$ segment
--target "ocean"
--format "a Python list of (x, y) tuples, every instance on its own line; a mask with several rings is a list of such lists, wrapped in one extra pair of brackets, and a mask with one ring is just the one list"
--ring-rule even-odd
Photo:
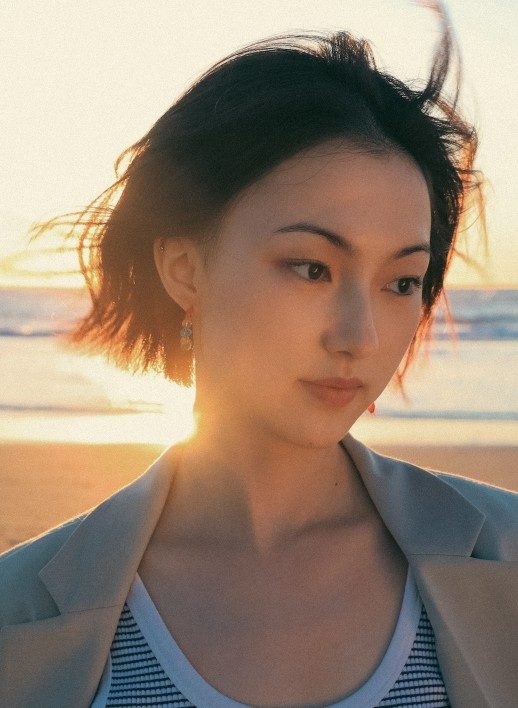
[[(187, 434), (192, 422), (186, 412), (192, 405), (192, 394), (157, 375), (136, 376), (118, 370), (99, 356), (90, 357), (61, 347), (55, 336), (70, 329), (73, 323), (89, 306), (85, 291), (47, 288), (23, 289), (0, 289), (0, 350), (3, 378), (0, 394), (0, 437), (63, 437), (65, 421), (71, 431), (69, 437), (111, 441), (115, 439), (137, 439), (156, 442), (167, 438), (173, 416), (176, 435)], [(450, 290), (448, 297), (455, 323), (456, 341), (452, 342), (444, 311), (439, 311), (427, 362), (421, 357), (409, 373), (406, 385), (408, 400), (388, 389), (376, 400), (376, 419), (464, 421), (485, 421), (505, 425), (518, 421), (518, 290), (486, 290)], [(159, 420), (166, 421), (160, 429)]]

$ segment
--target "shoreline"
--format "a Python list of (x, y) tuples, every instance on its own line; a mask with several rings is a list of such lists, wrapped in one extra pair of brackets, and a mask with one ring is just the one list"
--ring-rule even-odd
[[(0, 487), (2, 491), (4, 511), (0, 520), (0, 553), (59, 524), (91, 508), (142, 474), (168, 445), (154, 443), (95, 443), (16, 440), (0, 440)], [(439, 470), (478, 480), (514, 491), (518, 491), (518, 444), (422, 443), (367, 441), (364, 436), (354, 435), (379, 453), (398, 458), (426, 468)]]

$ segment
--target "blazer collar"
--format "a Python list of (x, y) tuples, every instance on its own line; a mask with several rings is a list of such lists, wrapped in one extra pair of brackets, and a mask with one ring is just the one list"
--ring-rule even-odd
[[(435, 473), (375, 453), (348, 434), (341, 442), (354, 463), (382, 519), (408, 559), (435, 633), (437, 655), (452, 707), (507, 708), (518, 695), (515, 661), (518, 644), (507, 631), (518, 622), (518, 608), (512, 606), (511, 598), (518, 596), (518, 569), (516, 563), (477, 557), (475, 545), (486, 515)], [(7, 682), (2, 680), (2, 665), (0, 660), (0, 703), (36, 708), (41, 705), (70, 706), (72, 686), (75, 705), (90, 705), (101, 676), (120, 614), (138, 566), (164, 506), (183, 446), (176, 444), (167, 449), (143, 475), (92, 510), (38, 575), (56, 602), (61, 616), (4, 628), (0, 656), (5, 656)], [(9, 697), (2, 703), (2, 681)]]
[[(62, 613), (123, 604), (141, 559), (164, 506), (183, 447), (181, 442), (167, 448), (141, 476), (93, 509), (82, 521), (57, 553), (40, 571), (39, 575)], [(378, 454), (347, 434), (340, 443), (350, 456), (385, 524), (407, 557), (418, 554), (443, 554), (467, 557), (471, 554), (486, 516), (454, 488), (435, 475), (421, 468)]]
[(141, 476), (108, 498), (88, 513), (60, 549), (40, 571), (38, 575), (50, 593), (61, 613), (80, 611), (116, 605), (122, 607), (141, 559), (164, 506), (173, 474), (181, 455), (182, 444), (176, 444), (166, 449)]
[(484, 513), (454, 488), (434, 473), (406, 462), (378, 454), (348, 434), (340, 441), (358, 470), (373, 502), (390, 532), (407, 557), (420, 554), (439, 554), (470, 557), (486, 517)]

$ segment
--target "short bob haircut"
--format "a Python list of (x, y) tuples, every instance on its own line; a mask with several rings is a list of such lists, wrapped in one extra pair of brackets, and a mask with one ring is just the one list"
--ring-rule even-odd
[(449, 70), (454, 45), (444, 10), (435, 6), (443, 28), (428, 81), (419, 91), (377, 68), (370, 44), (344, 31), (279, 35), (247, 45), (212, 66), (180, 97), (139, 141), (125, 150), (115, 163), (116, 181), (78, 214), (67, 214), (37, 226), (31, 239), (58, 225), (71, 227), (65, 238), (76, 235), (80, 267), (90, 292), (91, 308), (64, 340), (93, 352), (102, 352), (120, 367), (143, 372), (152, 369), (181, 385), (194, 384), (192, 352), (181, 350), (179, 334), (184, 312), (167, 294), (159, 278), (153, 258), (153, 241), (158, 238), (189, 237), (198, 241), (206, 264), (217, 244), (218, 226), (228, 207), (239, 193), (289, 157), (329, 140), (342, 139), (365, 152), (374, 154), (405, 153), (415, 160), (427, 181), (432, 211), (430, 263), (424, 279), (420, 323), (393, 381), (403, 394), (403, 378), (420, 344), (427, 339), (444, 280), (467, 208), (465, 196), (474, 191), (485, 229), (482, 181), (473, 167), (477, 144), (476, 131), (456, 111), (460, 82), (458, 75), (454, 100), (441, 95)]

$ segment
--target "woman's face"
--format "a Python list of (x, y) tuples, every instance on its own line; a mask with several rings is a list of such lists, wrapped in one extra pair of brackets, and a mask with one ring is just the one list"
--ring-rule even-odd
[[(225, 215), (214, 260), (198, 279), (194, 321), (196, 363), (197, 407), (209, 408), (230, 424), (249, 427), (301, 444), (319, 447), (336, 443), (385, 388), (403, 357), (418, 325), (421, 305), (421, 283), (428, 265), (431, 218), (429, 194), (423, 175), (410, 158), (399, 154), (370, 155), (330, 142), (290, 158), (240, 194)], [(305, 382), (334, 377), (359, 379), (362, 383), (348, 403), (336, 404), (321, 400)]]

